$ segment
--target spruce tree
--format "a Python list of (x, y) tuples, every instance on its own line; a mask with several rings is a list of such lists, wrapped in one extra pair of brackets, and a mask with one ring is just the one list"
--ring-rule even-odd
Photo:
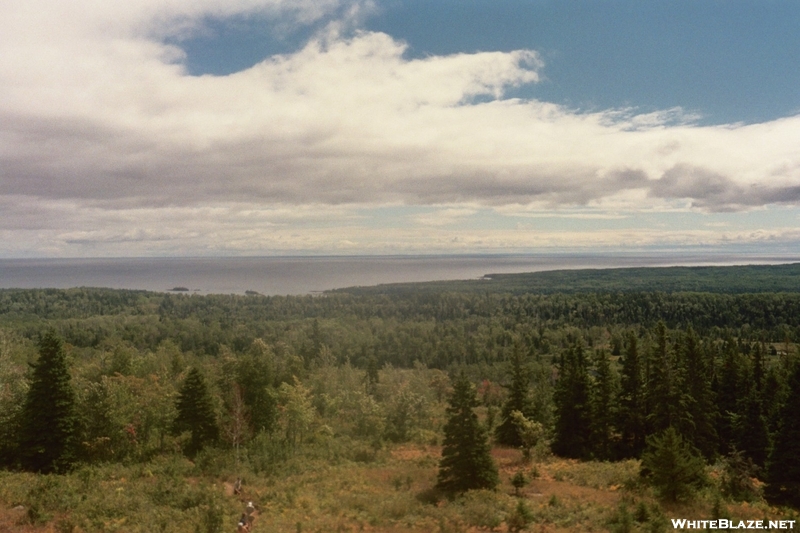
[(589, 384), (586, 360), (582, 345), (579, 343), (574, 345), (564, 354), (559, 369), (559, 375), (554, 394), (554, 399), (556, 410), (555, 435), (552, 446), (553, 452), (564, 457), (579, 458), (586, 458), (590, 452), (590, 425)]
[(186, 431), (191, 432), (191, 438), (185, 447), (185, 451), (191, 458), (204, 447), (209, 444), (213, 444), (218, 439), (219, 431), (211, 397), (204, 378), (197, 368), (193, 367), (189, 372), (181, 388), (176, 402), (177, 414), (173, 424), (173, 432), (178, 433)]
[(66, 358), (61, 341), (52, 330), (43, 334), (39, 342), (39, 358), (32, 366), (32, 378), (22, 411), (19, 447), (22, 467), (28, 470), (42, 473), (63, 472), (71, 466), (75, 457), (75, 444), (77, 428), (77, 416), (75, 410), (75, 396), (71, 384)]
[(528, 392), (529, 373), (523, 364), (522, 356), (518, 346), (514, 346), (511, 374), (511, 383), (509, 387), (509, 396), (501, 411), (501, 423), (496, 429), (496, 438), (498, 443), (504, 445), (518, 447), (523, 445), (523, 441), (520, 435), (518, 427), (511, 415), (514, 411), (519, 411), (526, 417), (530, 418), (531, 414)]
[(604, 350), (596, 350), (595, 358), (594, 378), (592, 382), (590, 391), (591, 433), (591, 447), (593, 456), (598, 459), (608, 460), (613, 458), (613, 440), (618, 382), (610, 364), (607, 354)]
[(717, 430), (721, 452), (726, 455), (734, 449), (737, 441), (737, 434), (736, 421), (742, 406), (742, 396), (748, 389), (746, 361), (740, 353), (736, 344), (733, 340), (729, 339), (725, 343), (721, 368), (719, 368), (716, 393), (718, 410)]
[(695, 490), (706, 482), (705, 466), (704, 462), (697, 451), (683, 440), (679, 434), (672, 426), (660, 434), (647, 437), (647, 447), (642, 456), (642, 475), (647, 478), (661, 498), (673, 502), (687, 500), (694, 494)]
[(790, 505), (796, 508), (800, 508), (800, 364), (796, 364), (789, 382), (789, 395), (780, 412), (780, 425), (774, 439), (774, 445), (769, 458), (767, 470), (765, 496), (770, 503), (782, 505)]
[(661, 433), (670, 427), (683, 428), (685, 421), (685, 414), (682, 403), (682, 383), (675, 351), (671, 350), (668, 342), (666, 327), (663, 322), (659, 322), (656, 329), (656, 344), (650, 355), (649, 370), (649, 380), (647, 384), (648, 405), (651, 407), (647, 417), (648, 434)]
[(444, 429), (445, 435), (438, 475), (437, 488), (449, 494), (453, 494), (475, 489), (494, 489), (499, 481), (497, 469), (492, 459), (486, 433), (473, 410), (478, 404), (474, 388), (463, 372), (455, 381), (447, 412), (449, 417)]
[(717, 450), (718, 440), (715, 424), (716, 406), (713, 400), (710, 371), (707, 357), (694, 330), (690, 326), (682, 342), (681, 361), (684, 370), (683, 375), (685, 383), (684, 388), (684, 403), (686, 414), (682, 420), (685, 429), (682, 433), (702, 454), (705, 458), (710, 459), (714, 456)]
[(620, 455), (628, 457), (638, 457), (644, 448), (646, 432), (646, 414), (644, 378), (641, 360), (638, 350), (636, 333), (631, 332), (628, 337), (626, 351), (622, 364), (617, 427), (621, 434)]

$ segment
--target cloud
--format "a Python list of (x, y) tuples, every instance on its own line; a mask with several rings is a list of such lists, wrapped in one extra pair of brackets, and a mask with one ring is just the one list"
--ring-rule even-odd
[(767, 204), (795, 204), (800, 202), (800, 185), (774, 186), (767, 183), (753, 183), (749, 187), (735, 183), (732, 179), (703, 168), (684, 165), (676, 165), (664, 173), (662, 177), (655, 181), (650, 188), (650, 195), (657, 198), (682, 198), (691, 199), (694, 206), (715, 211), (734, 211)]
[[(72, 237), (52, 237), (59, 242), (130, 242), (192, 240), (194, 233), (164, 231), (167, 224), (182, 226), (171, 213), (199, 213), (197, 235), (231, 231), (217, 239), (247, 240), (244, 212), (258, 218), (257, 228), (265, 228), (264, 209), (295, 210), (310, 217), (322, 207), (352, 216), (357, 205), (367, 209), (387, 205), (448, 205), (452, 210), (413, 220), (434, 227), (454, 223), (477, 206), (535, 209), (659, 209), (677, 200), (704, 211), (745, 210), (772, 204), (797, 205), (800, 201), (800, 116), (760, 124), (702, 127), (678, 108), (643, 115), (629, 109), (582, 113), (546, 102), (505, 97), (510, 89), (539, 82), (545, 65), (536, 51), (486, 52), (408, 59), (406, 44), (382, 33), (353, 30), (352, 23), (371, 3), (342, 0), (132, 0), (119, 5), (96, 1), (12, 0), (0, 5), (0, 206), (4, 206), (3, 231), (40, 230), (54, 217), (73, 227)], [(322, 24), (324, 30), (296, 52), (266, 58), (252, 68), (226, 76), (189, 76), (182, 64), (181, 38), (203, 30), (204, 20), (258, 14), (286, 24)], [(352, 218), (334, 218), (337, 226), (352, 224)], [(139, 229), (122, 230), (125, 219)], [(354, 233), (341, 241), (360, 242)]]

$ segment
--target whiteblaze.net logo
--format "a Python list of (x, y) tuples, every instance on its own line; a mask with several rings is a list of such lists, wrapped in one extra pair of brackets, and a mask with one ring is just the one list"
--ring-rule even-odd
[(795, 520), (731, 520), (727, 519), (707, 520), (672, 519), (672, 524), (674, 529), (742, 529), (775, 530), (794, 529)]

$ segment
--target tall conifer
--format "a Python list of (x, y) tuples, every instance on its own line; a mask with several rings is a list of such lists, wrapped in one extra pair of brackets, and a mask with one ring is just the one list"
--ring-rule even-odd
[(486, 433), (473, 410), (478, 404), (474, 388), (463, 372), (455, 381), (447, 412), (449, 417), (444, 429), (445, 436), (438, 476), (437, 487), (443, 491), (452, 494), (475, 489), (494, 489), (499, 481), (497, 469), (492, 459)]
[(594, 378), (591, 385), (590, 409), (591, 415), (591, 445), (593, 457), (606, 460), (613, 458), (613, 449), (612, 445), (617, 404), (617, 395), (618, 383), (615, 374), (612, 370), (607, 353), (603, 350), (598, 350), (595, 355)]
[(554, 399), (556, 410), (555, 434), (552, 446), (553, 452), (564, 457), (581, 458), (587, 457), (590, 452), (590, 421), (589, 384), (586, 358), (581, 343), (576, 343), (562, 357), (559, 369), (559, 375), (554, 394)]
[(638, 351), (637, 338), (635, 332), (630, 332), (628, 336), (625, 356), (622, 363), (619, 402), (618, 420), (617, 425), (621, 434), (621, 455), (631, 457), (638, 457), (644, 448), (646, 432), (646, 412), (644, 378), (641, 360)]
[(681, 417), (684, 429), (683, 434), (686, 439), (698, 449), (705, 458), (710, 459), (714, 456), (717, 450), (718, 440), (715, 424), (716, 405), (713, 400), (710, 371), (707, 357), (694, 330), (690, 326), (683, 340), (681, 350), (681, 363), (684, 369), (683, 376), (685, 383), (684, 388), (683, 406), (686, 411), (686, 415)]
[(663, 322), (659, 322), (656, 329), (656, 343), (650, 355), (650, 373), (647, 385), (648, 403), (651, 409), (647, 416), (648, 434), (660, 433), (670, 427), (683, 428), (682, 389), (682, 385), (676, 357), (668, 342), (666, 327)]
[(518, 447), (523, 445), (523, 441), (520, 435), (518, 427), (511, 415), (514, 411), (519, 411), (526, 417), (531, 417), (528, 385), (529, 381), (529, 373), (525, 367), (519, 346), (515, 345), (512, 358), (511, 381), (508, 398), (501, 411), (501, 423), (496, 429), (496, 437), (499, 444)]
[(75, 440), (77, 428), (77, 419), (75, 409), (75, 397), (61, 340), (51, 330), (43, 334), (39, 342), (39, 358), (32, 366), (32, 377), (30, 387), (23, 407), (20, 440), (20, 456), (23, 468), (41, 473), (63, 472), (71, 466), (75, 456)]
[(219, 431), (211, 397), (203, 375), (194, 366), (189, 372), (181, 388), (176, 402), (177, 414), (174, 422), (173, 429), (176, 433), (187, 431), (191, 432), (191, 438), (185, 450), (188, 456), (193, 456), (205, 446), (213, 443), (219, 438)]
[(723, 357), (722, 364), (718, 371), (717, 389), (716, 393), (718, 410), (717, 431), (719, 436), (720, 450), (723, 454), (728, 454), (735, 448), (737, 441), (737, 430), (736, 423), (743, 404), (742, 400), (749, 387), (747, 382), (746, 361), (740, 353), (734, 340), (728, 339), (723, 348)]

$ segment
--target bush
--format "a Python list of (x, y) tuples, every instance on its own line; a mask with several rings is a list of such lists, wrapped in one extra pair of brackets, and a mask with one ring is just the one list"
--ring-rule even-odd
[(723, 460), (723, 471), (721, 481), (721, 487), (723, 494), (734, 500), (751, 502), (759, 499), (761, 495), (759, 490), (754, 481), (758, 468), (750, 458), (746, 458), (741, 451), (735, 450)]
[(527, 526), (533, 522), (535, 517), (533, 513), (521, 498), (517, 503), (515, 510), (511, 513), (507, 519), (507, 523), (509, 531), (514, 532), (518, 532), (527, 528)]

